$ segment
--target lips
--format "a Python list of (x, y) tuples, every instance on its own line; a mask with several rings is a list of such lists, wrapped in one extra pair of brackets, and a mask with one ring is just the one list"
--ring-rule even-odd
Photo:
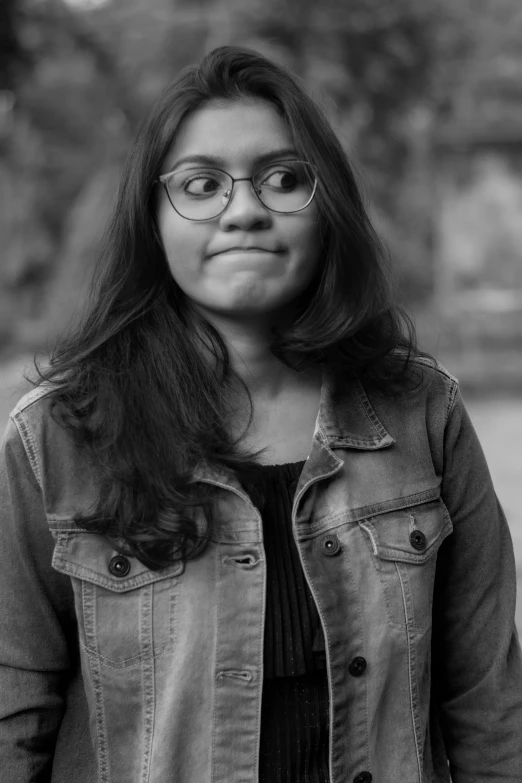
[(210, 254), (211, 257), (223, 254), (237, 252), (246, 252), (244, 253), (253, 252), (280, 253), (284, 252), (280, 248), (267, 248), (256, 246), (240, 247), (242, 246), (237, 246), (233, 247), (227, 248)]

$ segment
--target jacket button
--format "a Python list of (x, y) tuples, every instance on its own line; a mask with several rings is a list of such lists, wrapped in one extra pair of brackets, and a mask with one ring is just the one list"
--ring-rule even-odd
[(366, 669), (367, 663), (364, 657), (358, 656), (352, 660), (349, 666), (349, 671), (352, 676), (357, 677), (362, 675)]
[(363, 771), (357, 775), (356, 776), (353, 780), (353, 783), (371, 783), (371, 782), (373, 778), (371, 773), (367, 771)]
[(341, 549), (341, 545), (338, 538), (335, 534), (333, 535), (325, 535), (321, 541), (321, 548), (323, 552), (327, 555), (334, 555), (338, 553)]
[(131, 566), (130, 562), (125, 556), (121, 555), (117, 555), (112, 557), (108, 565), (108, 568), (111, 574), (117, 577), (125, 577), (129, 573)]
[(410, 535), (410, 542), (413, 547), (417, 550), (421, 551), (425, 549), (427, 545), (426, 535), (420, 530), (414, 530)]

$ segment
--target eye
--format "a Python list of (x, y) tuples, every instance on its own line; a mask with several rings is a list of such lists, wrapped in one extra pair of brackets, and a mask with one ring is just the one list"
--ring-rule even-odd
[(220, 182), (214, 177), (208, 174), (197, 174), (185, 180), (183, 184), (183, 192), (192, 196), (201, 196), (199, 197), (211, 196), (218, 192), (221, 186)]
[(262, 186), (284, 191), (290, 191), (295, 189), (299, 183), (298, 177), (296, 171), (286, 168), (284, 169), (273, 169), (270, 171), (264, 173), (261, 181), (259, 184)]

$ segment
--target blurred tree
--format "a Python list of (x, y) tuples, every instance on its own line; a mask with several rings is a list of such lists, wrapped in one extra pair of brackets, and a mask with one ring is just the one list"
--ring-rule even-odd
[(24, 14), (20, 0), (2, 0), (0, 7), (0, 90), (12, 90), (20, 72), (27, 64), (27, 54), (20, 42), (18, 35), (18, 30)]

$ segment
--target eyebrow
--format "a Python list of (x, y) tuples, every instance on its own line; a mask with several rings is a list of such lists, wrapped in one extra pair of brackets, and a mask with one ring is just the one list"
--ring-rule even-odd
[[(207, 166), (211, 166), (220, 168), (226, 166), (227, 162), (222, 158), (218, 156), (196, 155), (191, 155), (179, 159), (172, 165), (167, 173), (170, 173), (182, 165), (187, 164), (199, 164)], [(270, 162), (277, 159), (282, 159), (296, 156), (298, 152), (293, 148), (289, 147), (271, 151), (254, 157), (253, 162), (259, 165)]]

